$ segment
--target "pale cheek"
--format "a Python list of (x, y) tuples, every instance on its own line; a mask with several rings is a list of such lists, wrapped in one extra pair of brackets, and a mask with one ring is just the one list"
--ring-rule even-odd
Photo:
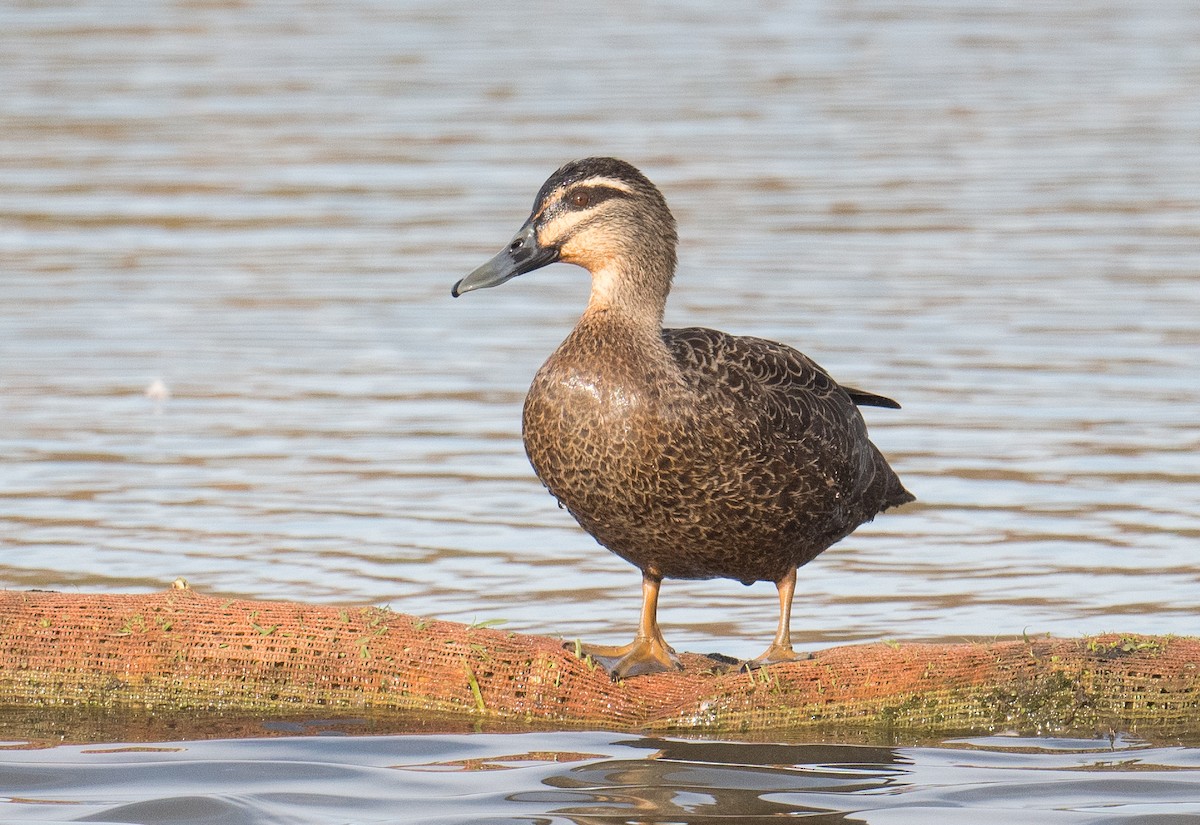
[(586, 243), (581, 243), (579, 239), (573, 238), (569, 240), (560, 247), (560, 260), (580, 266), (595, 274), (623, 255), (625, 251), (620, 245), (607, 243), (602, 239), (593, 237)]
[(572, 240), (564, 244), (560, 248), (560, 259), (565, 262), (581, 266), (590, 270), (595, 263), (595, 250), (588, 247), (583, 247)]

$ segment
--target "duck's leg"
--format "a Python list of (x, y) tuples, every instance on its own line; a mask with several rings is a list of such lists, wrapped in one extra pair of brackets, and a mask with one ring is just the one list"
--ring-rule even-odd
[(681, 666), (661, 634), (656, 617), (661, 578), (643, 571), (643, 600), (638, 632), (631, 644), (619, 646), (582, 645), (580, 650), (604, 668), (614, 680), (635, 676), (680, 669)]
[(796, 568), (792, 568), (789, 573), (776, 583), (780, 606), (780, 614), (777, 632), (772, 643), (763, 654), (747, 662), (746, 666), (752, 669), (781, 662), (804, 660), (811, 658), (811, 654), (794, 652), (790, 637), (790, 618), (797, 576)]

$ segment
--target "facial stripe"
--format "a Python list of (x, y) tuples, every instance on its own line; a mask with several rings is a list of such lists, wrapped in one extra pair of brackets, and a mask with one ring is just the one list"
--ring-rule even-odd
[(546, 211), (560, 205), (572, 208), (569, 198), (573, 193), (584, 192), (594, 196), (593, 201), (586, 206), (575, 208), (588, 208), (612, 197), (633, 197), (637, 191), (626, 182), (615, 178), (596, 176), (558, 187), (549, 195), (543, 198), (537, 203), (532, 217), (539, 220)]
[(579, 219), (578, 213), (562, 210), (556, 210), (555, 212), (543, 219), (539, 220), (538, 233), (539, 243), (545, 245), (559, 245), (571, 236), (583, 221)]
[(626, 191), (600, 184), (577, 185), (564, 192), (561, 200), (566, 210), (586, 210), (594, 208), (605, 201), (615, 198), (628, 198), (632, 196)]
[(595, 176), (577, 182), (573, 185), (577, 186), (582, 185), (590, 187), (601, 187), (616, 190), (627, 195), (631, 195), (635, 194), (635, 190), (625, 181), (616, 178), (601, 176)]

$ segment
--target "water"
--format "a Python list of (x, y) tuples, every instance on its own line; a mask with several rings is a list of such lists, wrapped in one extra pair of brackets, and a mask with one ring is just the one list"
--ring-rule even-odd
[[(662, 187), (681, 225), (681, 268), (667, 320), (775, 338), (800, 347), (845, 381), (900, 399), (903, 411), (868, 410), (871, 432), (920, 502), (865, 527), (802, 571), (793, 635), (802, 647), (891, 638), (917, 641), (1028, 633), (1195, 633), (1200, 603), (1200, 440), (1194, 418), (1200, 403), (1200, 20), (1189, 2), (837, 3), (679, 6), (347, 2), (323, 4), (15, 2), (0, 6), (0, 587), (151, 592), (182, 576), (207, 593), (345, 604), (386, 604), (401, 612), (462, 621), (505, 619), (513, 630), (623, 643), (634, 629), (639, 595), (636, 571), (597, 547), (540, 488), (521, 453), (518, 410), (532, 372), (568, 331), (587, 297), (581, 272), (559, 266), (453, 302), (448, 287), (511, 237), (543, 179), (564, 160), (602, 152), (635, 161)], [(676, 647), (752, 657), (767, 644), (776, 618), (771, 586), (667, 582), (660, 617)], [(865, 792), (819, 810), (859, 810), (902, 774), (910, 800), (933, 796), (954, 759), (997, 774), (953, 802), (1018, 793), (1043, 769), (1059, 779), (1099, 756), (1002, 756), (987, 748), (908, 751), (903, 773), (864, 768)], [(538, 746), (466, 738), (433, 755), (566, 749), (625, 759), (613, 739), (568, 734)], [(1131, 790), (1097, 798), (1132, 810), (1187, 785), (1189, 773), (1121, 771)], [(420, 748), (410, 741), (341, 740), (341, 760), (377, 774), (363, 750)], [(229, 808), (293, 822), (236, 782)], [(527, 792), (572, 769), (540, 763), (496, 774), (529, 776)], [(270, 771), (280, 742), (230, 744), (213, 767), (242, 747)], [(1091, 821), (1068, 784), (1057, 785), (1063, 821)], [(524, 814), (598, 802), (523, 801), (496, 816)], [(73, 763), (75, 750), (7, 752), (7, 758)], [(488, 773), (442, 771), (421, 781), (439, 783), (483, 781)], [(1034, 774), (999, 771), (1004, 760), (1033, 760)], [(150, 757), (88, 755), (95, 766)], [(180, 765), (217, 745), (186, 745)], [(1081, 777), (1082, 798), (1109, 786)], [(783, 805), (805, 805), (786, 781)], [(57, 806), (21, 808), (61, 818)], [(1189, 749), (1159, 759), (1196, 759)]]
[(357, 736), (287, 736), (282, 738), (67, 746), (30, 750), (18, 743), (0, 750), (5, 821), (144, 823), (365, 823), (538, 823), (542, 825), (620, 823), (774, 822), (793, 815), (814, 823), (956, 823), (960, 822), (1131, 823), (1164, 825), (1196, 821), (1200, 814), (1200, 750), (1127, 739), (1049, 740), (996, 736), (946, 741), (939, 746), (710, 741), (576, 732), (565, 733)]
[[(458, 620), (506, 619), (514, 630), (623, 641), (637, 612), (637, 572), (595, 546), (538, 486), (519, 445), (519, 406), (532, 372), (570, 328), (587, 295), (581, 272), (557, 266), (496, 290), (451, 301), (448, 286), (508, 240), (544, 177), (566, 158), (604, 151), (633, 159), (663, 186), (683, 228), (682, 269), (667, 320), (777, 338), (799, 346), (845, 380), (901, 399), (904, 411), (867, 411), (873, 434), (921, 503), (866, 527), (804, 571), (795, 623), (800, 644), (1102, 631), (1193, 633), (1199, 604), (1200, 465), (1197, 461), (1200, 233), (1200, 20), (1179, 5), (820, 6), (726, 14), (720, 6), (688, 12), (613, 6), (601, 13), (545, 8), (531, 21), (515, 5), (359, 4), (82, 4), (10, 6), (0, 20), (2, 222), (0, 584), (73, 590), (155, 590), (181, 575), (209, 593), (390, 606), (405, 612)], [(667, 583), (662, 621), (674, 643), (756, 655), (775, 623), (769, 584)], [(158, 380), (170, 398), (143, 395)]]

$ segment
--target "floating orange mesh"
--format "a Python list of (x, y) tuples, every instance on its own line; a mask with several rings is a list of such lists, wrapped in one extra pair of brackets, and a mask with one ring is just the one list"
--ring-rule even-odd
[(754, 672), (731, 670), (707, 656), (682, 654), (685, 671), (612, 682), (600, 668), (564, 649), (560, 640), (418, 618), (375, 607), (349, 608), (215, 598), (186, 589), (153, 594), (113, 595), (0, 591), (0, 705), (145, 709), (157, 712), (191, 710), (316, 715), (416, 712), (567, 726), (737, 732), (757, 732), (820, 725), (878, 726), (934, 732), (1012, 728), (1049, 732), (1080, 728), (1200, 732), (1200, 638), (1108, 635), (1081, 639), (1035, 639), (989, 643), (860, 645), (827, 649), (809, 661), (777, 665)]

